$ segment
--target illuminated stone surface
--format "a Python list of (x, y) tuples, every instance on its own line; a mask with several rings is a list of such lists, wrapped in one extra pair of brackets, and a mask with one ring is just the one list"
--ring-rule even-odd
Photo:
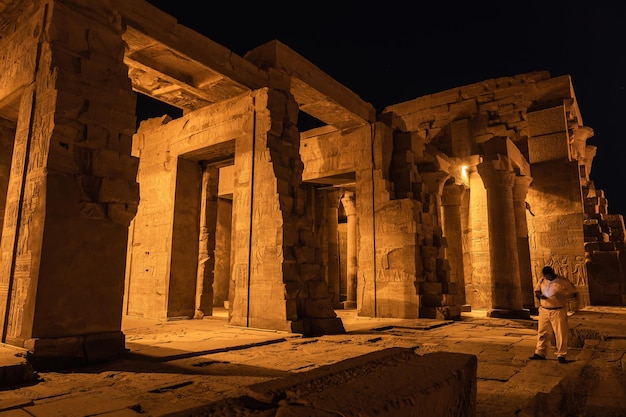
[[(584, 126), (570, 77), (537, 72), (479, 82), (388, 106), (378, 116), (371, 105), (278, 40), (270, 42), (240, 57), (140, 0), (84, 4), (68, 0), (23, 2), (4, 0), (0, 9), (0, 207), (3, 221), (0, 249), (0, 292), (4, 343), (31, 348), (34, 355), (80, 362), (106, 359), (124, 351), (120, 323), (124, 315), (162, 320), (199, 318), (211, 314), (214, 306), (229, 305), (229, 324), (313, 335), (345, 332), (334, 309), (346, 304), (365, 317), (456, 319), (463, 309), (485, 309), (500, 317), (524, 318), (535, 305), (529, 290), (546, 263), (578, 285), (582, 303), (626, 304), (626, 286), (623, 274), (624, 224), (621, 215), (608, 214), (608, 200), (589, 178), (595, 148), (585, 144), (594, 131)], [(164, 116), (136, 122), (136, 94), (144, 94), (179, 108), (183, 117)], [(301, 112), (320, 120), (321, 127), (298, 129)], [(108, 347), (96, 349), (94, 339)]]

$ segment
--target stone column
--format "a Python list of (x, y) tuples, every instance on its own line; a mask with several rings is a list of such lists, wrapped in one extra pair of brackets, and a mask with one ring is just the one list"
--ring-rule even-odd
[[(119, 17), (100, 4), (84, 3), (79, 8), (69, 2), (35, 3), (42, 6), (20, 29), (25, 35), (3, 39), (3, 45), (16, 53), (11, 60), (12, 71), (2, 73), (2, 83), (8, 85), (17, 78), (24, 83), (20, 103), (0, 254), (0, 299), (4, 303), (2, 341), (28, 349), (35, 367), (92, 362), (115, 357), (126, 350), (121, 326), (128, 230), (137, 209), (139, 190), (136, 180), (138, 160), (131, 156), (131, 138), (136, 129), (135, 120), (136, 95), (133, 91), (123, 59), (126, 45), (122, 39)], [(54, 13), (46, 13), (49, 7), (54, 8)]]
[(213, 292), (215, 257), (217, 211), (217, 200), (219, 173), (218, 168), (214, 166), (207, 166), (204, 163), (202, 167), (200, 220), (198, 262), (196, 285), (194, 318), (201, 318), (206, 315), (212, 315), (213, 305)]
[(332, 301), (334, 308), (339, 308), (343, 307), (340, 300), (341, 290), (339, 259), (338, 221), (338, 206), (341, 196), (340, 191), (330, 191), (326, 193), (325, 203), (327, 235), (327, 253), (326, 264), (327, 270), (326, 277)]
[(523, 308), (532, 311), (536, 311), (533, 290), (533, 282), (529, 243), (528, 232), (528, 228), (526, 216), (527, 211), (526, 206), (526, 197), (532, 178), (528, 176), (516, 176), (513, 189), (513, 199), (516, 229), (518, 256), (520, 275), (520, 281), (522, 296)]
[(507, 164), (502, 161), (505, 157), (500, 155), (499, 159), (485, 161), (477, 166), (478, 171), (483, 180), (487, 194), (489, 241), (489, 248), (491, 268), (491, 285), (492, 291), (491, 308), (487, 315), (491, 317), (520, 318), (530, 318), (529, 312), (524, 310), (522, 302), (515, 216), (513, 200), (513, 187), (515, 179), (515, 173), (505, 168)]
[(9, 176), (10, 176), (11, 163), (11, 159), (13, 151), (13, 144), (15, 137), (15, 128), (9, 126), (0, 120), (0, 238), (2, 235), (2, 230), (5, 210)]
[(357, 273), (358, 272), (357, 259), (357, 236), (356, 213), (355, 198), (354, 193), (350, 191), (346, 191), (341, 199), (347, 218), (347, 227), (348, 225), (347, 237), (347, 298), (344, 304), (344, 308), (356, 308)]
[(232, 223), (232, 201), (225, 198), (219, 198), (217, 201), (217, 214), (216, 231), (214, 281), (213, 288), (213, 307), (227, 307), (228, 296), (231, 268), (230, 263)]
[(466, 303), (470, 305), (472, 309), (484, 310), (491, 306), (491, 259), (489, 251), (490, 244), (489, 240), (487, 199), (486, 190), (482, 179), (474, 167), (469, 170), (469, 188), (467, 229), (464, 233), (464, 239), (467, 243), (467, 248), (463, 248), (467, 257), (471, 257), (465, 277), (465, 289)]
[(450, 267), (450, 281), (457, 284), (457, 292), (458, 302), (462, 305), (466, 303), (465, 294), (465, 288), (462, 240), (463, 242), (461, 215), (461, 210), (462, 198), (466, 189), (463, 185), (452, 184), (444, 187), (441, 198), (442, 218), (442, 222), (443, 232), (447, 242), (447, 257)]

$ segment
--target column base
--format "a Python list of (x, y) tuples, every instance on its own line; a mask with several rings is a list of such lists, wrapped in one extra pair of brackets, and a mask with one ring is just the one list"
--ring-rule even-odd
[(342, 302), (344, 310), (345, 309), (355, 309), (357, 308), (357, 304), (356, 301), (344, 301)]
[(496, 309), (488, 310), (487, 317), (495, 318), (516, 319), (530, 319), (530, 311), (525, 309), (519, 310)]
[(73, 367), (110, 361), (119, 358), (126, 352), (125, 343), (125, 335), (120, 331), (83, 335), (71, 337), (49, 338), (36, 338), (23, 340), (22, 346), (27, 350), (27, 359), (36, 370), (58, 370)]

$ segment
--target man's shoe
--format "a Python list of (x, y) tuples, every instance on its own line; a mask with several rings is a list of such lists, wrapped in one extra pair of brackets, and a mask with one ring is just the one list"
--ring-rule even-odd
[[(540, 355), (535, 353), (533, 356), (529, 357), (530, 360), (544, 360), (546, 359), (545, 356)], [(560, 357), (559, 359), (561, 359)]]
[(563, 364), (567, 363), (571, 362), (567, 360), (566, 357), (558, 357), (558, 362)]

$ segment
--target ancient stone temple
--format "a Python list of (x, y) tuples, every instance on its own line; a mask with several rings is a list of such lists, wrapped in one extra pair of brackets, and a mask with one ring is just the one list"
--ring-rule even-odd
[[(335, 309), (355, 308), (359, 316), (378, 317), (457, 319), (464, 309), (487, 310), (492, 317), (528, 318), (535, 307), (531, 287), (546, 263), (578, 285), (582, 303), (626, 305), (626, 280), (623, 273), (624, 225), (622, 216), (609, 214), (606, 196), (588, 178), (596, 149), (586, 143), (594, 131), (583, 124), (571, 78), (539, 72), (483, 81), (386, 107), (381, 113), (280, 41), (266, 43), (242, 56), (183, 26), (173, 18), (141, 0), (0, 0), (0, 308), (2, 342), (27, 348), (35, 356), (95, 361), (112, 357), (125, 349), (121, 321), (125, 315), (157, 319), (200, 319), (225, 306), (232, 325), (317, 335), (345, 332)], [(182, 115), (137, 120), (137, 97), (144, 95), (180, 109)], [(304, 118), (316, 123), (304, 128)]]

